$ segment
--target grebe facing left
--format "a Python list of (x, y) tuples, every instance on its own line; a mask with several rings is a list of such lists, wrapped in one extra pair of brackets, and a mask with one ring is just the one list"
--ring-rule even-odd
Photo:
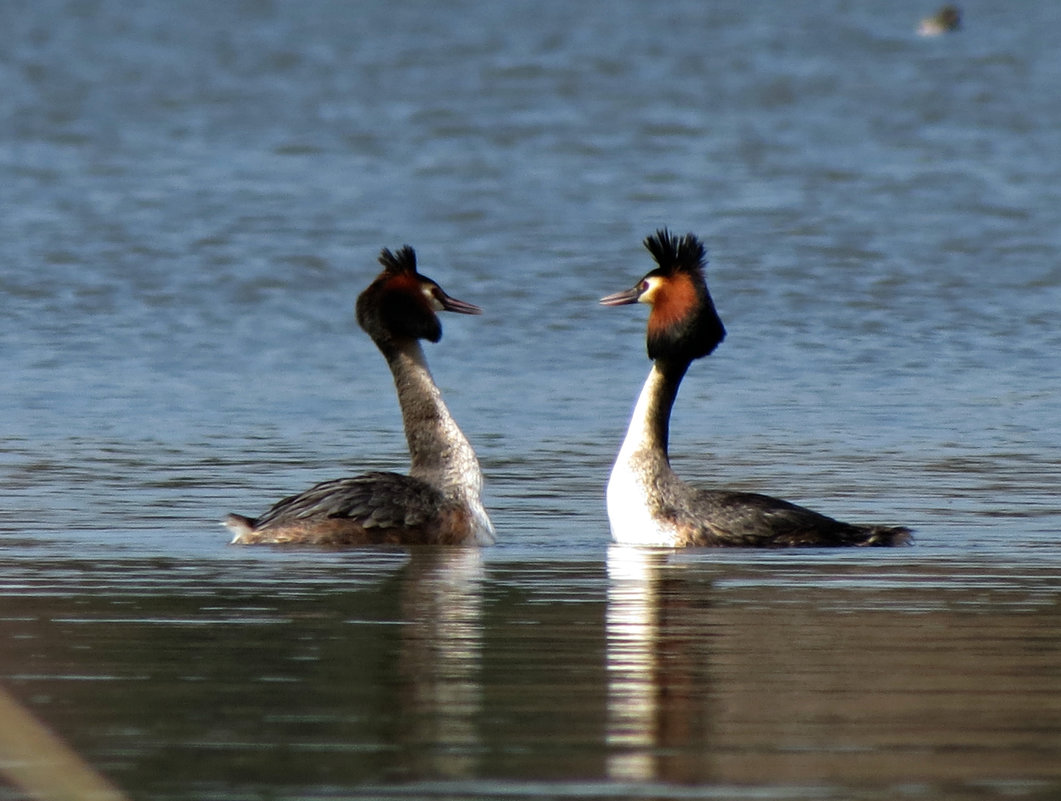
[(411, 458), (410, 475), (381, 472), (323, 482), (302, 493), (281, 500), (256, 520), (230, 513), (224, 522), (234, 533), (233, 543), (340, 545), (401, 544), (493, 544), (495, 530), (481, 502), (482, 476), (475, 452), (451, 416), (430, 373), (419, 340), (440, 341), (442, 331), (436, 311), (479, 314), (479, 307), (448, 296), (435, 281), (417, 272), (414, 250), (406, 245), (394, 253), (385, 248), (378, 257), (383, 270), (357, 300), (355, 317), (383, 354), (393, 374)]
[(704, 279), (705, 256), (703, 244), (691, 233), (679, 239), (663, 229), (643, 242), (658, 264), (631, 289), (605, 297), (599, 302), (609, 307), (644, 302), (651, 307), (647, 328), (648, 355), (654, 362), (635, 407), (628, 430), (607, 484), (607, 507), (613, 538), (619, 543), (661, 547), (714, 546), (772, 547), (809, 546), (893, 545), (908, 543), (911, 533), (908, 528), (844, 523), (788, 502), (754, 493), (696, 489), (681, 481), (671, 469), (668, 456), (669, 418), (681, 381), (692, 361), (712, 353), (726, 334)]

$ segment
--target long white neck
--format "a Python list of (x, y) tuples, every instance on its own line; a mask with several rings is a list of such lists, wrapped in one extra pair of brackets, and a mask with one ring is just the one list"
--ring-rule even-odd
[(638, 397), (624, 441), (617, 460), (628, 460), (638, 454), (655, 454), (668, 464), (669, 421), (679, 386), (687, 366), (674, 366), (655, 361)]
[(492, 542), (494, 529), (481, 503), (483, 478), (478, 460), (472, 447), (451, 415), (432, 377), (419, 341), (409, 340), (393, 348), (384, 349), (384, 354), (393, 375), (411, 459), (410, 475), (428, 483), (450, 496), (459, 497), (468, 504), (476, 518), (482, 539)]
[(661, 487), (677, 480), (670, 468), (667, 450), (670, 415), (681, 380), (688, 365), (670, 365), (655, 361), (637, 400), (626, 435), (611, 472), (607, 488), (607, 506), (613, 537), (618, 542), (641, 545), (666, 546), (673, 544), (674, 531), (661, 516), (664, 499), (660, 495)]

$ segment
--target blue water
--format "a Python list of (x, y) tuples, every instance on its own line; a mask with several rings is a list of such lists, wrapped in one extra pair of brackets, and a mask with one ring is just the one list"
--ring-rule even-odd
[[(660, 226), (698, 233), (709, 247), (709, 283), (730, 335), (715, 354), (693, 366), (677, 402), (670, 449), (678, 474), (700, 484), (769, 492), (844, 519), (913, 526), (918, 544), (898, 554), (684, 555), (680, 575), (735, 582), (746, 568), (776, 577), (788, 592), (823, 590), (851, 565), (873, 608), (893, 609), (890, 591), (869, 580), (879, 568), (933, 579), (904, 581), (914, 608), (958, 592), (957, 607), (995, 616), (999, 570), (1016, 597), (1032, 597), (1030, 637), (1056, 642), (1061, 591), (1061, 325), (1061, 107), (1052, 101), (1061, 78), (1061, 7), (1048, 0), (1009, 5), (966, 1), (963, 31), (933, 40), (913, 36), (918, 18), (934, 9), (915, 2), (482, 2), (62, 2), (0, 3), (0, 298), (0, 350), (6, 370), (0, 389), (0, 581), (13, 599), (30, 583), (96, 607), (156, 588), (160, 607), (182, 596), (184, 575), (222, 607), (265, 581), (302, 586), (325, 607), (359, 556), (231, 549), (217, 521), (229, 510), (255, 515), (279, 498), (329, 477), (407, 466), (390, 373), (353, 320), (353, 300), (375, 274), (378, 249), (413, 244), (424, 272), (486, 314), (444, 319), (445, 337), (427, 356), (448, 403), (481, 458), (499, 543), (485, 554), (472, 590), (485, 678), (468, 679), (485, 699), (513, 698), (490, 647), (519, 664), (523, 632), (490, 611), (511, 593), (565, 606), (565, 634), (592, 627), (598, 637), (570, 665), (606, 664), (612, 600), (603, 487), (647, 366), (643, 309), (601, 309), (595, 299), (630, 285), (652, 266), (639, 241)], [(532, 797), (550, 794), (531, 782), (551, 752), (495, 722), (519, 717), (507, 703), (475, 706), (498, 726), (482, 736), (535, 758), (488, 773)], [(669, 778), (639, 763), (610, 774), (608, 737), (572, 745), (600, 758), (549, 778), (567, 781), (634, 775), (636, 787)], [(197, 793), (177, 775), (166, 788), (135, 753), (112, 774), (168, 798)], [(709, 788), (751, 781), (779, 799), (806, 781), (779, 769), (774, 780), (723, 769)], [(1035, 705), (1034, 739), (1056, 757), (1061, 720), (1053, 706)], [(1006, 759), (983, 781), (1058, 778)], [(3, 660), (0, 680), (25, 702), (27, 667)], [(340, 789), (410, 778), (397, 772), (344, 774)], [(824, 774), (822, 793), (848, 794), (866, 775)], [(103, 748), (75, 714), (60, 714), (76, 744)], [(385, 730), (370, 747), (423, 756), (399, 734)], [(332, 786), (310, 766), (297, 785), (311, 795)], [(110, 736), (145, 725), (132, 703)], [(608, 689), (596, 678), (600, 730), (608, 729)], [(953, 678), (970, 719), (977, 719), (972, 687)], [(369, 638), (367, 652), (385, 661), (395, 646)], [(392, 571), (364, 556), (371, 586)], [(1028, 693), (1061, 692), (1054, 662), (1046, 685)], [(380, 619), (407, 621), (410, 606)], [(474, 760), (461, 777), (486, 775)]]

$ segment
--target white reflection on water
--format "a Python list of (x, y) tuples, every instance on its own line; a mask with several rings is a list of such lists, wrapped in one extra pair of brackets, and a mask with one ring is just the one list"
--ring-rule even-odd
[(657, 614), (659, 569), (664, 558), (663, 552), (612, 544), (607, 555), (608, 585), (606, 623), (608, 700), (606, 741), (608, 746), (607, 772), (615, 780), (646, 781), (654, 778), (654, 766), (651, 751), (655, 746), (656, 687), (656, 642), (659, 634)]
[(414, 550), (410, 562), (402, 575), (401, 598), (402, 625), (397, 670), (406, 690), (401, 695), (406, 708), (402, 719), (410, 723), (404, 739), (418, 757), (414, 771), (437, 777), (455, 778), (473, 775), (477, 769), (481, 737), (476, 723), (482, 708), (482, 586), (484, 574), (480, 548), (458, 548)]
[(670, 564), (671, 551), (626, 547), (614, 544), (609, 547), (607, 561), (609, 584), (606, 620), (608, 680), (607, 741), (610, 747), (607, 768), (609, 777), (620, 781), (698, 783), (715, 777), (716, 723), (712, 707), (715, 697), (710, 671), (710, 638), (704, 635), (711, 618), (707, 608), (711, 584), (686, 579), (684, 567)]
[(885, 553), (879, 560), (847, 554), (674, 553), (611, 546), (608, 553), (607, 638), (607, 773), (612, 780), (679, 783), (821, 783), (847, 786), (917, 781), (942, 782), (1057, 781), (1059, 716), (1056, 700), (1058, 652), (1057, 571), (1051, 563), (1012, 568), (970, 561), (959, 566)]

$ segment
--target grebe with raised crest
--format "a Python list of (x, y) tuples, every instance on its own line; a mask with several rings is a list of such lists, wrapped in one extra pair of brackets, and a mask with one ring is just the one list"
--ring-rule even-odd
[(411, 458), (409, 476), (391, 472), (372, 472), (356, 477), (325, 481), (300, 494), (281, 500), (256, 520), (230, 513), (223, 522), (234, 533), (233, 544), (371, 545), (376, 544), (493, 544), (496, 532), (481, 502), (482, 475), (476, 454), (448, 410), (428, 368), (420, 340), (438, 342), (442, 334), (437, 311), (480, 315), (481, 308), (449, 296), (435, 281), (417, 272), (415, 251), (406, 244), (395, 253), (383, 248), (378, 260), (384, 269), (356, 300), (356, 319), (381, 351), (393, 375)]
[(704, 276), (706, 261), (703, 243), (692, 233), (678, 239), (664, 228), (643, 241), (658, 265), (632, 288), (600, 299), (600, 304), (611, 307), (641, 302), (651, 306), (647, 327), (647, 349), (653, 365), (637, 401), (629, 427), (607, 484), (607, 508), (613, 537), (618, 543), (665, 547), (710, 546), (777, 547), (808, 546), (901, 545), (911, 541), (909, 528), (845, 523), (791, 503), (756, 493), (698, 489), (683, 482), (671, 469), (668, 456), (669, 419), (680, 384), (692, 361), (711, 354), (725, 337), (725, 329), (717, 313)]

